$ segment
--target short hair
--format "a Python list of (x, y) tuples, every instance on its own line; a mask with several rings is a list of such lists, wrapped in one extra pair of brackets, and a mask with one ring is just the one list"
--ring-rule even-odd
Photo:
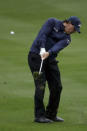
[(69, 23), (70, 21), (69, 22), (66, 18), (63, 22)]

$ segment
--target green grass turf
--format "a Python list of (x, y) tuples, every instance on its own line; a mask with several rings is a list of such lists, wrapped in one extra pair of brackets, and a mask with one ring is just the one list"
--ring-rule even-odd
[[(87, 35), (86, 37), (87, 31), (86, 21), (87, 15), (87, 1), (85, 0), (27, 0), (0, 0), (0, 131), (26, 131), (24, 130), (31, 131), (41, 131), (39, 130), (46, 131), (51, 131), (55, 130), (64, 131), (70, 130), (68, 131), (86, 131), (87, 129), (87, 71)], [(33, 110), (34, 106), (33, 102), (34, 90), (34, 85), (32, 76), (28, 67), (27, 61), (27, 57), (29, 49), (39, 30), (42, 24), (50, 17), (55, 17), (62, 20), (73, 15), (75, 15), (81, 18), (83, 24), (82, 29), (82, 34), (77, 34), (72, 35), (72, 42), (69, 47), (65, 48), (59, 55), (58, 60), (60, 61), (59, 65), (61, 72), (62, 79), (63, 85), (63, 89), (59, 111), (59, 115), (65, 119), (64, 123), (40, 124), (32, 122), (34, 118), (33, 114)], [(46, 88), (45, 99), (44, 98), (45, 105), (47, 104), (49, 95), (48, 88)], [(10, 35), (11, 30), (15, 31), (15, 35)]]

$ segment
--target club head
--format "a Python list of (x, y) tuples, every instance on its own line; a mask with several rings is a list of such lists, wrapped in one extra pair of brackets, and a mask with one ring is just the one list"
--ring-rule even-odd
[(39, 80), (41, 78), (42, 72), (39, 74), (39, 72), (35, 71), (37, 72), (33, 72), (33, 76), (35, 80)]
[(42, 71), (39, 75), (39, 72), (35, 71), (37, 72), (33, 72), (33, 76), (36, 81), (38, 81), (39, 86), (38, 86), (42, 91), (45, 87), (45, 85), (42, 75), (43, 75)]

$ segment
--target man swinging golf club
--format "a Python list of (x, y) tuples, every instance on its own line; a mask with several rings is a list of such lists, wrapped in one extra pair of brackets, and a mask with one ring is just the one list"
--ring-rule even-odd
[[(58, 122), (62, 122), (65, 120), (57, 116), (57, 112), (58, 113), (60, 99), (62, 88), (60, 73), (59, 68), (57, 64), (59, 62), (54, 58), (56, 58), (60, 50), (61, 50), (70, 44), (71, 40), (70, 34), (77, 32), (80, 33), (80, 29), (81, 23), (78, 17), (74, 16), (71, 16), (71, 17), (63, 21), (53, 18), (49, 18), (42, 27), (35, 40), (32, 45), (28, 55), (28, 60), (29, 66), (33, 75), (35, 86), (35, 92), (34, 101), (35, 107), (34, 105), (35, 120), (34, 120), (35, 122), (46, 123), (55, 121)], [(44, 98), (45, 86), (47, 80), (50, 95), (49, 96), (49, 101), (47, 107), (45, 108), (43, 101)]]

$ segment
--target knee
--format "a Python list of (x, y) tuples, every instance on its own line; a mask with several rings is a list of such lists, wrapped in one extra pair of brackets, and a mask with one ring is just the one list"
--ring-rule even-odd
[(63, 88), (61, 84), (60, 88), (60, 92), (61, 92)]
[(63, 88), (62, 85), (58, 85), (56, 89), (57, 92), (61, 93)]
[(35, 98), (37, 99), (41, 99), (42, 100), (44, 96), (45, 89), (45, 85), (40, 85), (36, 87), (35, 92)]

